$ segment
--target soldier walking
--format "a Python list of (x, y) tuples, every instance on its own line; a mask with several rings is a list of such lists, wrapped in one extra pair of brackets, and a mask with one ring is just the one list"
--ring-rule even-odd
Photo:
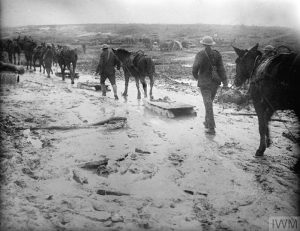
[(105, 43), (102, 47), (102, 52), (100, 56), (100, 60), (95, 74), (100, 73), (100, 81), (102, 93), (103, 96), (106, 96), (106, 91), (105, 80), (108, 78), (112, 86), (114, 94), (115, 99), (118, 100), (117, 90), (115, 72), (115, 66), (117, 66), (117, 69), (120, 70), (120, 62), (114, 54), (109, 48), (110, 47), (106, 44)]
[(227, 88), (227, 78), (221, 55), (218, 51), (211, 48), (215, 43), (211, 36), (204, 36), (200, 42), (205, 48), (198, 52), (195, 58), (192, 70), (193, 77), (198, 80), (198, 86), (200, 89), (202, 95), (205, 108), (205, 118), (204, 125), (206, 129), (205, 132), (209, 134), (215, 134), (215, 123), (213, 109), (213, 101), (215, 97), (217, 91), (222, 81), (223, 87)]

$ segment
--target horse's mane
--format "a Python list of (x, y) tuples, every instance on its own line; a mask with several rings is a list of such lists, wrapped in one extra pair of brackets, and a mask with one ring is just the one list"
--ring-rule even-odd
[(117, 51), (125, 55), (129, 55), (132, 53), (126, 50), (127, 49), (120, 48), (118, 49), (117, 50)]

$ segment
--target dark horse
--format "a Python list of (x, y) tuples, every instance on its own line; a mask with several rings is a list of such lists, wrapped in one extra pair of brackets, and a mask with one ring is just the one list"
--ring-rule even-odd
[(10, 40), (9, 38), (7, 46), (7, 50), (9, 57), (9, 62), (12, 63), (20, 65), (20, 61), (21, 49), (20, 45), (19, 45), (17, 40), (16, 39)]
[[(65, 46), (60, 46), (59, 45), (58, 50), (56, 55), (57, 61), (61, 69), (62, 77), (63, 82), (65, 79), (65, 71), (66, 67), (69, 69), (70, 73), (71, 80), (71, 84), (74, 84), (75, 71), (78, 57), (76, 49), (70, 49), (69, 47)], [(71, 65), (72, 63), (72, 67), (71, 69)]]
[(46, 51), (46, 45), (44, 41), (43, 43), (35, 48), (33, 54), (33, 61), (34, 71), (36, 71), (36, 61), (40, 62), (39, 63), (40, 73), (41, 71), (41, 67), (43, 67), (43, 73), (45, 73), (45, 67), (43, 58)]
[(31, 39), (29, 39), (25, 36), (24, 38), (19, 40), (18, 42), (21, 48), (24, 52), (26, 60), (26, 65), (28, 70), (28, 66), (29, 66), (31, 70), (33, 56), (34, 50), (34, 49), (37, 45), (36, 42)]
[(300, 55), (295, 53), (286, 53), (278, 54), (273, 57), (261, 60), (261, 53), (258, 49), (258, 44), (249, 50), (245, 50), (233, 47), (238, 56), (236, 60), (236, 69), (235, 86), (241, 86), (246, 80), (250, 80), (249, 92), (253, 101), (254, 107), (258, 117), (260, 138), (260, 144), (258, 149), (256, 152), (256, 156), (262, 156), (266, 148), (270, 146), (271, 142), (269, 131), (268, 124), (274, 112), (278, 110), (294, 110), (299, 120), (300, 112), (300, 93), (299, 89), (300, 85)]
[(152, 91), (153, 86), (154, 84), (154, 80), (153, 76), (155, 73), (155, 66), (153, 60), (149, 57), (145, 55), (141, 52), (135, 52), (137, 53), (130, 52), (124, 49), (118, 49), (116, 50), (112, 49), (117, 58), (119, 59), (122, 64), (123, 72), (124, 70), (125, 80), (125, 89), (123, 93), (123, 96), (127, 96), (128, 88), (129, 77), (132, 76), (135, 78), (136, 85), (138, 92), (137, 98), (141, 100), (141, 93), (139, 87), (139, 82), (140, 80), (143, 86), (144, 94), (145, 99), (147, 96), (147, 84), (145, 78), (147, 76), (149, 77), (150, 81), (150, 90), (149, 94), (151, 99), (153, 98)]

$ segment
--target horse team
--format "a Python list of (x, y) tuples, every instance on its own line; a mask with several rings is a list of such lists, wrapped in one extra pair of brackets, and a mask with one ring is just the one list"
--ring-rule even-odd
[(43, 41), (40, 45), (30, 37), (25, 36), (22, 38), (19, 36), (18, 38), (10, 39), (2, 39), (0, 43), (1, 55), (4, 51), (8, 53), (8, 58), (9, 62), (20, 66), (20, 61), (21, 53), (23, 52), (25, 57), (27, 70), (33, 68), (35, 72), (36, 66), (40, 67), (40, 73), (43, 67), (43, 72), (44, 74), (46, 69), (49, 78), (50, 72), (54, 73), (51, 68), (52, 64), (60, 65), (63, 81), (65, 78), (65, 71), (67, 67), (70, 71), (71, 83), (74, 84), (74, 79), (76, 66), (78, 58), (77, 51), (76, 49), (71, 49), (70, 47), (51, 44), (47, 44)]

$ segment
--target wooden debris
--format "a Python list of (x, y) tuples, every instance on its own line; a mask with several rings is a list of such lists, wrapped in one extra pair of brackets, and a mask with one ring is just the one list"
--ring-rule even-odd
[(88, 182), (87, 178), (85, 177), (81, 177), (78, 171), (74, 170), (73, 171), (73, 179), (78, 183), (83, 184), (87, 184)]
[(97, 194), (102, 195), (106, 196), (105, 195), (121, 196), (128, 196), (131, 194), (125, 193), (112, 191), (99, 189), (98, 191), (97, 189)]
[(92, 161), (84, 163), (79, 165), (80, 168), (89, 169), (96, 169), (101, 165), (107, 165), (108, 163), (108, 158), (104, 158), (103, 160), (96, 161)]
[(24, 130), (28, 129), (33, 130), (65, 130), (82, 129), (91, 128), (97, 126), (99, 126), (107, 124), (114, 124), (118, 122), (119, 121), (123, 121), (124, 123), (128, 120), (127, 119), (126, 117), (112, 117), (110, 118), (96, 123), (85, 125), (80, 125), (62, 126), (58, 126), (40, 127), (28, 127), (30, 128), (22, 127), (18, 127), (15, 129), (20, 130)]

